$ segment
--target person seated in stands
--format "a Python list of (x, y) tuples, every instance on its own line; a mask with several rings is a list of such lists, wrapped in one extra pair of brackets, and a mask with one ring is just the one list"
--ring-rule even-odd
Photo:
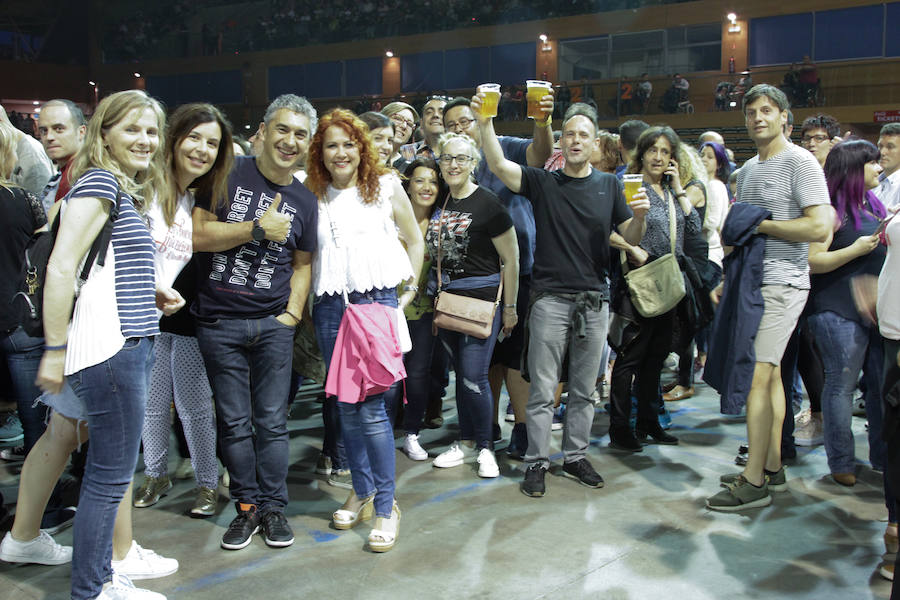
[(641, 73), (641, 78), (637, 85), (637, 97), (641, 110), (642, 114), (646, 114), (653, 88), (652, 84), (648, 77), (648, 73)]

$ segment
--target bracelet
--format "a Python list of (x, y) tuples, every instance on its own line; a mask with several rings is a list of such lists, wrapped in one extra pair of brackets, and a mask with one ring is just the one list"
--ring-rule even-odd
[(515, 309), (517, 308), (517, 304), (515, 303), (511, 303), (513, 304), (508, 304), (504, 305), (504, 310), (509, 309)]
[(45, 345), (44, 348), (45, 351), (53, 351), (66, 350), (67, 348), (67, 343), (64, 343), (60, 345)]
[(404, 292), (414, 292), (418, 293), (419, 289), (417, 285), (410, 284), (406, 284), (402, 288)]
[(301, 321), (301, 319), (289, 311), (290, 310), (285, 309), (285, 314), (287, 314), (293, 318), (297, 323), (298, 325)]
[(549, 128), (552, 124), (552, 115), (548, 115), (548, 116), (547, 120), (542, 122), (540, 121), (535, 120), (535, 124), (540, 127), (545, 128)]

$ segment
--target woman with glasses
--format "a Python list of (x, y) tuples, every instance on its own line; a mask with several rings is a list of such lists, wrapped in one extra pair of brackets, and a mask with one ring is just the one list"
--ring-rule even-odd
[(400, 151), (401, 146), (405, 145), (410, 141), (418, 123), (419, 116), (416, 110), (410, 105), (404, 102), (395, 101), (390, 103), (382, 109), (381, 113), (389, 118), (394, 123), (394, 136), (392, 142), (393, 148), (389, 163), (390, 165), (394, 165), (399, 162), (402, 164), (404, 159)]
[(496, 195), (475, 183), (472, 176), (480, 156), (477, 146), (469, 136), (446, 132), (439, 140), (437, 150), (442, 175), (450, 194), (439, 200), (441, 209), (434, 212), (426, 236), (426, 245), (432, 258), (432, 280), (436, 283), (438, 275), (436, 265), (440, 256), (442, 288), (456, 295), (495, 301), (502, 280), (503, 310), (496, 312), (490, 335), (485, 340), (447, 329), (439, 329), (439, 338), (455, 367), (457, 407), (461, 439), (434, 460), (434, 467), (445, 468), (461, 465), (472, 450), (477, 451), (478, 474), (482, 477), (498, 477), (499, 471), (492, 448), (493, 399), (488, 380), (490, 359), (500, 328), (507, 336), (517, 324), (516, 302), (519, 270), (518, 242), (511, 217)]

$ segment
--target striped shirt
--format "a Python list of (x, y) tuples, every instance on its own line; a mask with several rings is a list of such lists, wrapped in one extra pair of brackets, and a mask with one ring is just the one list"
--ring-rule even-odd
[[(158, 335), (158, 320), (155, 303), (155, 245), (146, 223), (135, 207), (131, 195), (122, 192), (118, 216), (112, 230), (111, 245), (115, 254), (115, 290), (118, 316), (123, 337), (142, 337)], [(88, 171), (77, 181), (70, 194), (69, 200), (81, 197), (93, 197), (115, 203), (119, 185), (111, 173), (98, 169)]]
[[(805, 209), (816, 205), (829, 204), (830, 200), (823, 172), (815, 158), (809, 151), (789, 143), (784, 150), (764, 161), (760, 160), (758, 155), (748, 160), (738, 173), (738, 200), (771, 210), (773, 220), (790, 220), (802, 217)], [(764, 264), (763, 285), (786, 285), (801, 289), (809, 289), (808, 243), (788, 241), (769, 236), (766, 241)]]

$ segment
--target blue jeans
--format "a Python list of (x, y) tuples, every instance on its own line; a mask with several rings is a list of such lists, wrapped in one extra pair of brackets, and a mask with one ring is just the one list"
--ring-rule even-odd
[(477, 448), (492, 448), (493, 398), (488, 379), (488, 371), (493, 350), (501, 324), (501, 311), (497, 309), (490, 337), (481, 339), (445, 329), (439, 329), (439, 338), (449, 357), (456, 373), (456, 398), (461, 440), (474, 440)]
[(91, 441), (74, 524), (74, 546), (71, 580), (71, 597), (75, 600), (85, 600), (99, 595), (103, 584), (111, 579), (112, 540), (113, 528), (119, 505), (132, 479), (137, 461), (153, 356), (153, 338), (128, 338), (123, 348), (110, 359), (66, 377), (73, 390), (85, 404)]
[(214, 394), (222, 458), (231, 478), (231, 495), (235, 502), (256, 505), (261, 512), (269, 510), (282, 511), (289, 501), (286, 480), (289, 463), (289, 440), (287, 428), (287, 415), (294, 328), (281, 324), (273, 315), (258, 319), (197, 319), (197, 338)]
[[(394, 498), (395, 452), (392, 427), (385, 410), (384, 393), (368, 396), (363, 403), (348, 403), (339, 401), (333, 397), (326, 399), (334, 403), (340, 429), (337, 435), (341, 439), (347, 462), (341, 464), (350, 468), (354, 491), (359, 498), (365, 498), (375, 493), (374, 507), (377, 516), (390, 517)], [(319, 344), (326, 366), (330, 366), (338, 330), (345, 308), (342, 295), (325, 295), (316, 298), (313, 307), (313, 319)], [(351, 293), (348, 298), (352, 304), (364, 304), (377, 303), (396, 308), (398, 304), (395, 289), (377, 289), (364, 293)]]
[(412, 344), (412, 350), (404, 355), (404, 366), (408, 375), (404, 381), (395, 383), (385, 394), (385, 406), (390, 422), (394, 425), (401, 400), (405, 391), (406, 403), (403, 413), (403, 427), (407, 434), (419, 434), (430, 397), (431, 379), (431, 366), (436, 337), (432, 335), (433, 312), (422, 315), (419, 319), (406, 321)]
[(433, 313), (429, 312), (422, 315), (419, 319), (408, 322), (413, 349), (404, 356), (404, 362), (407, 373), (406, 384), (407, 404), (405, 408), (403, 425), (406, 433), (418, 434), (422, 426), (423, 420), (430, 397), (431, 379), (431, 367), (436, 338), (432, 333)]
[(5, 334), (0, 334), (0, 349), (7, 364), (12, 382), (12, 398), (15, 399), (24, 435), (24, 447), (27, 454), (45, 430), (49, 408), (43, 404), (35, 405), (35, 401), (41, 394), (35, 383), (37, 372), (43, 353), (44, 339), (31, 337), (20, 327)]
[[(855, 464), (854, 441), (851, 429), (852, 411), (852, 396), (864, 365), (867, 378), (871, 378), (866, 399), (866, 410), (870, 426), (870, 435), (880, 436), (882, 419), (880, 384), (883, 368), (880, 336), (872, 329), (828, 311), (808, 316), (808, 324), (815, 338), (824, 367), (825, 383), (822, 398), (822, 409), (824, 421), (824, 442), (829, 466), (831, 473), (853, 473)], [(884, 465), (884, 456), (876, 456), (883, 444), (876, 438), (872, 458)]]

